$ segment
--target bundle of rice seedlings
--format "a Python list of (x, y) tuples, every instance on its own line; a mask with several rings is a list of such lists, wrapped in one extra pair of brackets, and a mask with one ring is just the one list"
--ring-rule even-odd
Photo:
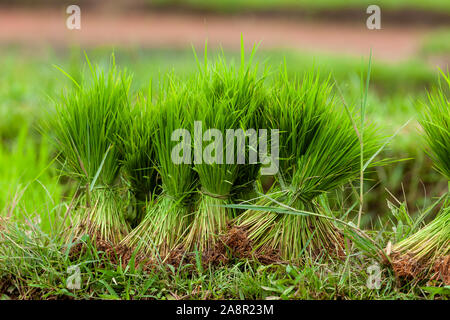
[(425, 135), (424, 136), (429, 149), (425, 150), (432, 160), (435, 168), (439, 172), (444, 175), (445, 178), (450, 181), (450, 104), (448, 95), (450, 91), (450, 75), (441, 74), (446, 83), (440, 83), (439, 88), (428, 94), (428, 104), (424, 105), (425, 109), (422, 117), (419, 121), (424, 131)]
[[(279, 153), (279, 172), (276, 183), (268, 195), (263, 195), (255, 205), (236, 219), (236, 225), (246, 230), (254, 251), (260, 255), (275, 254), (283, 260), (298, 262), (303, 253), (311, 255), (327, 252), (339, 256), (343, 254), (343, 238), (340, 232), (322, 210), (318, 199), (333, 190), (358, 177), (360, 173), (360, 143), (351, 119), (342, 107), (338, 105), (332, 94), (332, 86), (328, 78), (322, 81), (320, 76), (312, 72), (306, 74), (301, 83), (297, 80), (289, 81), (284, 69), (274, 83), (267, 115), (269, 126), (273, 129), (279, 129), (280, 134)], [(380, 147), (380, 141), (373, 126), (369, 126), (364, 129), (364, 158), (368, 159)], [(292, 209), (305, 212), (292, 215)]]
[[(260, 130), (266, 130), (267, 128), (265, 116), (266, 108), (268, 104), (268, 91), (264, 83), (267, 77), (267, 69), (256, 79), (256, 74), (253, 75), (254, 79), (251, 87), (247, 90), (247, 94), (241, 103), (236, 106), (243, 109), (247, 118), (243, 122), (246, 126), (247, 130), (245, 131), (246, 137), (244, 142), (244, 146), (237, 145), (237, 148), (244, 149), (244, 155), (245, 163), (241, 163), (237, 160), (238, 168), (237, 176), (231, 191), (234, 201), (244, 201), (248, 202), (256, 197), (259, 186), (255, 184), (259, 177), (263, 159), (260, 158), (261, 147), (260, 142), (265, 143), (260, 137), (262, 137)], [(267, 147), (270, 141), (270, 132), (266, 132), (266, 147)], [(242, 49), (242, 56), (241, 65), (245, 65), (244, 54), (244, 50)], [(250, 57), (249, 65), (251, 65), (253, 57), (255, 53), (255, 48)], [(240, 149), (236, 149), (238, 153)], [(236, 142), (240, 143), (238, 139)]]
[(237, 186), (249, 185), (256, 179), (259, 169), (254, 162), (251, 167), (247, 156), (245, 162), (239, 161), (239, 154), (248, 156), (249, 150), (246, 146), (245, 139), (236, 138), (236, 134), (247, 135), (253, 125), (261, 106), (262, 94), (263, 76), (258, 76), (258, 67), (252, 67), (252, 61), (245, 63), (243, 57), (239, 68), (233, 63), (227, 64), (222, 54), (212, 65), (205, 59), (204, 67), (199, 66), (200, 70), (196, 79), (195, 92), (195, 108), (191, 118), (195, 123), (194, 134), (194, 168), (198, 174), (201, 187), (200, 196), (190, 229), (184, 243), (187, 250), (198, 250), (204, 253), (213, 251), (220, 235), (224, 233), (230, 220), (234, 217), (234, 210), (223, 206), (231, 203)]
[(123, 135), (119, 122), (121, 112), (129, 107), (129, 91), (131, 80), (127, 73), (117, 69), (113, 58), (109, 68), (106, 73), (97, 66), (92, 66), (88, 60), (90, 69), (91, 81), (84, 80), (79, 83), (72, 79), (75, 86), (63, 93), (61, 99), (56, 103), (55, 112), (49, 116), (46, 126), (57, 149), (60, 153), (60, 159), (66, 173), (71, 177), (79, 182), (80, 188), (77, 209), (73, 212), (74, 216), (72, 222), (72, 236), (78, 237), (84, 234), (88, 234), (96, 241), (106, 241), (110, 243), (118, 243), (128, 231), (128, 226), (124, 218), (122, 202), (120, 196), (118, 181), (120, 165), (120, 153), (117, 147), (117, 136)]
[(439, 213), (433, 221), (412, 235), (394, 245), (390, 253), (393, 269), (398, 276), (417, 280), (428, 279), (440, 280), (449, 286), (450, 282), (450, 205), (441, 209)]
[[(160, 191), (160, 178), (157, 171), (156, 148), (154, 142), (155, 133), (158, 127), (156, 121), (156, 110), (154, 105), (146, 102), (143, 94), (140, 94), (134, 108), (128, 112), (124, 111), (122, 116), (121, 121), (125, 135), (120, 138), (122, 146), (123, 158), (123, 171), (125, 179), (129, 184), (128, 188), (134, 196), (135, 203), (135, 210), (129, 219), (132, 223), (132, 227), (137, 226), (142, 220), (145, 215), (147, 206), (153, 201), (155, 197)], [(150, 90), (148, 97), (150, 100), (152, 95)]]
[[(146, 215), (141, 223), (123, 240), (122, 244), (137, 249), (144, 255), (153, 254), (159, 255), (161, 259), (165, 259), (173, 250), (177, 248), (188, 230), (190, 219), (192, 196), (196, 187), (197, 178), (191, 164), (191, 147), (190, 136), (191, 124), (188, 114), (192, 107), (189, 81), (184, 84), (170, 76), (167, 81), (160, 89), (158, 98), (154, 106), (148, 106), (152, 103), (150, 98), (143, 102), (146, 106), (137, 106), (143, 110), (152, 110), (143, 119), (153, 118), (156, 128), (150, 137), (155, 151), (155, 159), (142, 160), (144, 166), (150, 161), (156, 161), (158, 174), (161, 178), (162, 186), (161, 194), (152, 202), (147, 205)], [(139, 158), (144, 159), (149, 156), (146, 149), (136, 150), (140, 154)]]
[[(450, 201), (447, 193), (443, 206), (434, 220), (426, 226), (393, 246), (391, 254), (394, 271), (400, 276), (418, 279), (439, 279), (450, 285)], [(446, 84), (440, 86), (433, 92), (428, 94), (428, 102), (425, 107), (425, 112), (419, 120), (425, 134), (425, 140), (428, 147), (427, 152), (433, 161), (435, 169), (446, 177), (450, 184), (450, 103), (445, 91), (450, 89), (450, 79), (449, 75), (442, 74)]]
[[(258, 146), (259, 142), (269, 144), (270, 140), (270, 132), (266, 133), (266, 142), (260, 139), (261, 136), (260, 129), (266, 129), (265, 121), (264, 117), (265, 107), (268, 103), (267, 96), (267, 89), (262, 86), (265, 75), (259, 79), (260, 83), (260, 87), (255, 89), (254, 96), (253, 96), (251, 112), (249, 110), (247, 114), (253, 116), (248, 119), (247, 125), (248, 130), (244, 131), (247, 135), (245, 139), (245, 145), (241, 147), (237, 144), (237, 148), (243, 148), (245, 163), (238, 163), (237, 175), (232, 187), (231, 192), (234, 202), (245, 202), (247, 203), (257, 197), (257, 191), (262, 187), (256, 184), (260, 175), (260, 171), (263, 161), (260, 156), (260, 146)], [(239, 143), (239, 139), (235, 142)]]

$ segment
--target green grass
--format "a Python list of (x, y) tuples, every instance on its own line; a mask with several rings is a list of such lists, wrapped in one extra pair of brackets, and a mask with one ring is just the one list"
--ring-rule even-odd
[(51, 145), (47, 139), (40, 139), (39, 142), (33, 141), (30, 132), (29, 126), (26, 123), (21, 129), (17, 138), (14, 142), (0, 145), (0, 186), (1, 190), (0, 197), (0, 215), (18, 221), (31, 220), (29, 221), (39, 222), (39, 227), (46, 231), (50, 231), (53, 224), (61, 209), (55, 206), (59, 202), (64, 199), (65, 194), (70, 195), (70, 183), (64, 186), (60, 184), (60, 174), (54, 169), (50, 163), (52, 159), (52, 149)]
[[(288, 265), (263, 265), (243, 260), (221, 268), (187, 264), (183, 266), (157, 266), (154, 270), (144, 271), (131, 265), (118, 264), (88, 242), (86, 251), (79, 258), (70, 258), (57, 237), (50, 237), (38, 228), (33, 228), (28, 232), (24, 232), (22, 227), (15, 226), (0, 239), (6, 245), (0, 246), (0, 299), (50, 299), (54, 298), (85, 299), (236, 299), (430, 299), (450, 299), (448, 288), (430, 287), (398, 282), (389, 268), (379, 266), (381, 271), (381, 289), (368, 289), (366, 284), (371, 274), (369, 267), (375, 263), (372, 259), (358, 253), (350, 257), (349, 261), (336, 261), (332, 263), (320, 259), (307, 261), (303, 267)], [(82, 288), (70, 290), (65, 286), (73, 272), (67, 272), (70, 266), (79, 266)], [(387, 231), (383, 237), (389, 237), (392, 231)]]

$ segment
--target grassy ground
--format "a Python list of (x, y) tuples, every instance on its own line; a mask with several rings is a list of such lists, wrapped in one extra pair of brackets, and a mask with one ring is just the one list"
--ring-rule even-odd
[[(6, 246), (0, 248), (0, 256), (4, 262), (0, 263), (0, 299), (53, 299), (57, 298), (92, 299), (409, 299), (450, 298), (449, 287), (435, 287), (436, 283), (413, 283), (397, 279), (389, 268), (381, 265), (375, 260), (356, 250), (354, 254), (341, 261), (331, 261), (322, 257), (312, 261), (307, 261), (300, 267), (284, 264), (264, 265), (244, 260), (236, 260), (225, 266), (204, 266), (200, 264), (166, 265), (156, 265), (151, 270), (135, 267), (132, 261), (127, 265), (123, 265), (112, 255), (107, 255), (86, 242), (86, 251), (77, 258), (70, 257), (67, 246), (62, 246), (57, 237), (52, 237), (40, 230), (38, 226), (29, 224), (29, 228), (13, 227), (1, 239)], [(71, 278), (75, 273), (80, 275), (80, 290), (67, 290), (67, 284), (72, 282)], [(370, 287), (371, 280), (378, 271), (380, 275), (379, 287)], [(390, 238), (389, 232), (383, 232), (382, 238)], [(70, 271), (77, 267), (78, 271)]]
[[(70, 82), (51, 64), (56, 64), (77, 77), (86, 71), (82, 68), (83, 55), (77, 48), (69, 52), (48, 52), (38, 55), (17, 48), (2, 51), (0, 59), (0, 79), (3, 84), (0, 88), (0, 188), (0, 230), (6, 226), (6, 221), (12, 224), (0, 237), (0, 297), (5, 298), (102, 298), (219, 299), (268, 299), (394, 299), (449, 298), (449, 289), (424, 283), (403, 282), (396, 278), (388, 267), (379, 265), (366, 252), (356, 249), (344, 261), (307, 261), (304, 267), (285, 265), (263, 265), (247, 261), (236, 261), (222, 268), (194, 265), (165, 267), (159, 266), (146, 271), (118, 264), (88, 244), (89, 250), (79, 257), (72, 258), (59, 238), (73, 191), (70, 181), (59, 175), (56, 165), (51, 163), (56, 153), (39, 133), (38, 126), (51, 102), (51, 97)], [(414, 158), (374, 172), (365, 189), (375, 188), (367, 194), (362, 226), (370, 232), (379, 247), (385, 247), (388, 242), (400, 239), (413, 231), (405, 227), (399, 212), (409, 211), (414, 220), (439, 196), (446, 190), (447, 182), (433, 171), (421, 148), (415, 119), (419, 106), (415, 101), (425, 98), (426, 88), (436, 84), (437, 72), (418, 59), (398, 65), (373, 64), (371, 90), (368, 99), (368, 119), (380, 124), (387, 134), (392, 134), (411, 118), (410, 123), (393, 141), (386, 153), (395, 158)], [(300, 75), (314, 65), (325, 71), (331, 71), (347, 103), (356, 105), (360, 103), (362, 86), (359, 78), (367, 65), (367, 60), (273, 52), (261, 52), (258, 56), (261, 63), (268, 62), (274, 70), (286, 60), (290, 76)], [(172, 69), (177, 73), (187, 75), (197, 68), (191, 51), (146, 50), (131, 50), (116, 51), (117, 63), (131, 70), (135, 74), (134, 89), (145, 88), (150, 78)], [(67, 268), (76, 265), (80, 267), (81, 290), (68, 290), (65, 285), (71, 274)], [(379, 266), (382, 273), (380, 289), (369, 289), (367, 284), (373, 265)], [(106, 64), (110, 53), (110, 49), (100, 49), (89, 52), (90, 60)], [(387, 193), (387, 189), (398, 198), (399, 203)], [(386, 199), (390, 200), (395, 206), (387, 207)], [(352, 219), (356, 212), (351, 211), (348, 218)], [(428, 218), (432, 217), (435, 211), (431, 211)]]

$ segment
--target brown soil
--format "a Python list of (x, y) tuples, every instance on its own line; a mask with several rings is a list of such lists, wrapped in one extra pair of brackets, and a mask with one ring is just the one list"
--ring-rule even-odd
[(9, 275), (4, 277), (0, 278), (0, 295), (5, 295), (9, 297), (11, 299), (17, 299), (20, 295), (19, 291), (18, 291), (16, 286), (14, 284), (14, 280), (12, 276), (13, 275)]
[[(263, 264), (288, 263), (288, 261), (282, 259), (278, 250), (263, 247), (258, 250), (253, 249), (251, 241), (248, 237), (245, 227), (233, 226), (235, 227), (230, 228), (228, 234), (222, 238), (225, 246), (231, 250), (233, 257), (249, 259), (254, 259)], [(333, 246), (331, 246), (326, 250), (334, 257), (340, 259), (344, 259), (346, 256), (344, 249), (344, 239), (341, 233), (336, 230), (336, 234), (339, 234), (340, 238), (338, 243)], [(320, 250), (312, 253), (315, 258), (323, 254)]]
[(263, 249), (254, 251), (251, 241), (248, 237), (247, 231), (244, 227), (234, 226), (230, 227), (228, 232), (223, 238), (223, 242), (226, 247), (229, 248), (233, 256), (234, 257), (240, 259), (253, 259), (263, 264), (287, 263), (282, 260), (278, 251), (276, 250), (267, 250)]
[[(119, 257), (123, 257), (123, 261), (127, 261), (131, 256), (126, 248), (118, 245), (116, 246), (109, 242), (98, 238), (94, 238), (95, 246), (97, 250), (108, 254), (112, 258), (116, 252)], [(70, 248), (69, 255), (70, 259), (76, 259), (85, 252), (86, 246), (84, 242), (79, 242)], [(113, 263), (117, 263), (120, 261), (114, 257), (112, 261)], [(80, 238), (75, 238), (78, 239)]]
[(48, 45), (65, 47), (70, 45), (93, 46), (111, 45), (156, 48), (162, 47), (173, 48), (189, 48), (192, 44), (197, 47), (203, 47), (206, 39), (211, 47), (221, 46), (231, 49), (239, 49), (241, 33), (248, 47), (259, 41), (262, 49), (279, 48), (288, 48), (309, 52), (337, 53), (353, 56), (368, 56), (371, 49), (375, 58), (391, 61), (403, 60), (414, 56), (419, 50), (423, 36), (430, 31), (429, 27), (411, 27), (383, 25), (382, 30), (368, 30), (365, 25), (365, 21), (357, 21), (353, 24), (314, 22), (303, 19), (287, 20), (282, 17), (263, 17), (192, 15), (183, 13), (163, 12), (108, 12), (92, 11), (87, 8), (82, 12), (81, 30), (68, 30), (65, 25), (67, 16), (63, 10), (39, 9), (33, 10), (0, 8), (0, 44), (24, 44), (28, 46), (39, 46), (44, 48)]
[[(112, 263), (112, 264), (126, 266), (129, 264), (133, 254), (133, 250), (131, 248), (121, 245), (113, 245), (109, 242), (102, 240), (95, 240), (95, 246), (98, 251), (104, 253), (99, 257), (101, 258), (100, 267), (104, 267), (104, 263), (101, 261), (108, 261)], [(135, 255), (135, 268), (138, 268), (140, 265), (145, 270), (149, 270), (154, 267), (155, 264), (149, 258), (144, 255)], [(69, 257), (72, 261), (78, 259), (81, 255), (85, 253), (86, 247), (85, 243), (78, 243), (70, 248)]]
[[(204, 266), (213, 265), (224, 265), (229, 263), (234, 259), (254, 259), (264, 264), (283, 263), (276, 251), (266, 252), (254, 252), (250, 241), (245, 230), (242, 228), (234, 226), (230, 226), (229, 230), (216, 244), (213, 250), (203, 253), (202, 258), (202, 263)], [(181, 247), (171, 253), (167, 261), (167, 263), (177, 266), (184, 262), (195, 264), (195, 254), (186, 252)]]

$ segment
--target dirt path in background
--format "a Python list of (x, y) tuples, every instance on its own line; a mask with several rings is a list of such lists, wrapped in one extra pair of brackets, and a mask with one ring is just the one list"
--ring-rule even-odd
[(423, 36), (431, 29), (424, 27), (405, 28), (407, 27), (381, 25), (383, 30), (367, 30), (364, 21), (354, 25), (285, 20), (279, 17), (240, 17), (204, 16), (174, 13), (156, 13), (148, 12), (120, 14), (116, 13), (103, 14), (98, 12), (82, 11), (81, 30), (68, 30), (65, 25), (67, 16), (64, 11), (46, 10), (0, 9), (0, 44), (22, 44), (34, 46), (43, 46), (47, 45), (62, 46), (77, 44), (82, 46), (111, 45), (124, 45), (139, 46), (148, 48), (165, 47), (185, 48), (192, 44), (202, 47), (207, 38), (209, 45), (235, 49), (240, 47), (240, 35), (243, 34), (247, 44), (261, 41), (260, 49), (277, 48), (289, 48), (309, 52), (337, 53), (355, 56), (367, 56), (372, 48), (374, 57), (387, 61), (396, 61), (408, 59), (418, 52)]

